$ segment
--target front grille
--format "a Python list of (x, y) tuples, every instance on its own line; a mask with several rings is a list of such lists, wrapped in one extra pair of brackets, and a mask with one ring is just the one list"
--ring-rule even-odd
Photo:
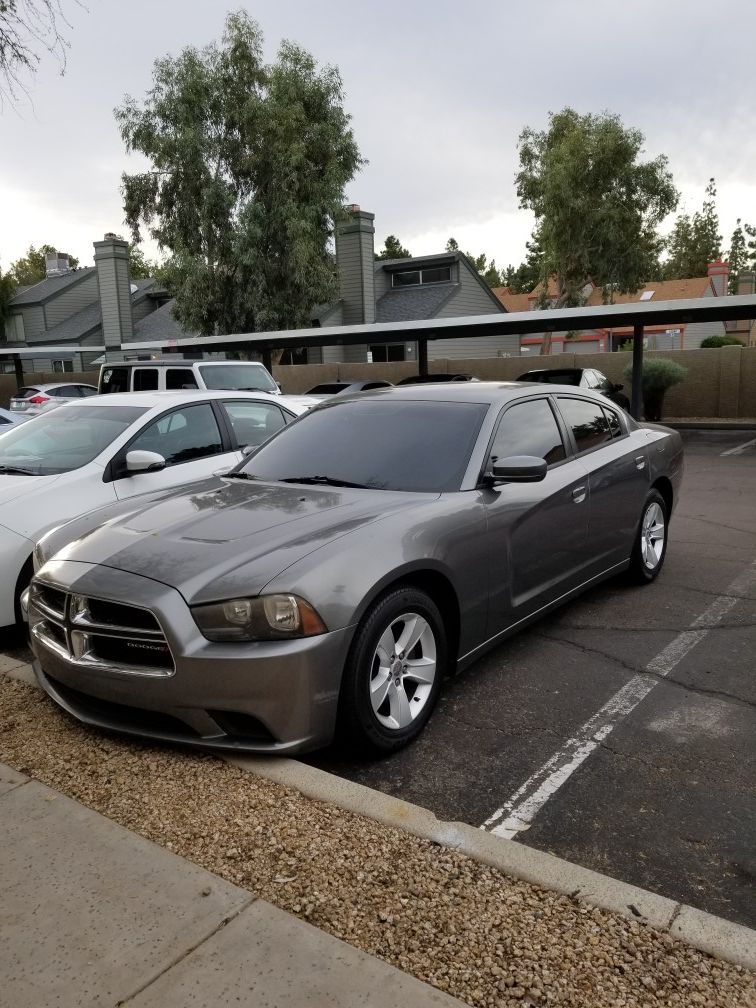
[(173, 663), (170, 651), (164, 640), (135, 640), (127, 638), (90, 634), (89, 643), (91, 654), (109, 663), (120, 665), (137, 665), (142, 667), (172, 669)]
[(160, 626), (154, 614), (144, 609), (133, 606), (106, 600), (88, 598), (87, 600), (90, 617), (93, 623), (117, 627), (160, 631)]
[(170, 649), (157, 617), (144, 607), (67, 592), (35, 578), (30, 595), (30, 607), (37, 610), (42, 618), (38, 619), (30, 612), (31, 635), (43, 646), (51, 649), (75, 664), (87, 667), (105, 667), (126, 673), (151, 676), (173, 675), (175, 667)]

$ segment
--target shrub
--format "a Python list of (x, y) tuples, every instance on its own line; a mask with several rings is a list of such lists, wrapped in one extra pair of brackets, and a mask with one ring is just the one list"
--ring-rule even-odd
[(726, 336), (716, 335), (704, 339), (701, 344), (701, 348), (718, 348), (723, 346), (734, 345), (744, 346), (743, 342), (739, 339), (731, 336)]
[[(668, 388), (683, 381), (687, 371), (683, 366), (671, 360), (664, 358), (652, 358), (644, 360), (642, 386), (645, 418), (650, 421), (661, 421), (663, 399)], [(623, 370), (627, 381), (632, 383), (632, 363)]]

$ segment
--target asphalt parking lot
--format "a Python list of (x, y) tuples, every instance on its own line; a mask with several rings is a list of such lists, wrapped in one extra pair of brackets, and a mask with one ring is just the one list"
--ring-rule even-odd
[(312, 755), (308, 763), (433, 810), (442, 819), (474, 824), (743, 924), (756, 926), (756, 441), (749, 431), (716, 432), (686, 431), (686, 476), (672, 527), (665, 569), (658, 581), (640, 590), (615, 581), (602, 585), (506, 643), (447, 686), (431, 723), (413, 747), (386, 760), (359, 763), (333, 749)]

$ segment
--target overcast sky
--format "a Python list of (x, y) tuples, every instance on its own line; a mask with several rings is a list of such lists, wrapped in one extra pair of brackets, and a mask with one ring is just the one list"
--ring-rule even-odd
[[(388, 234), (396, 234), (414, 255), (440, 252), (451, 234), (466, 251), (492, 254), (500, 266), (522, 261), (533, 221), (528, 213), (518, 209), (513, 179), (517, 164), (517, 139), (524, 125), (545, 128), (548, 114), (570, 104), (582, 113), (610, 110), (644, 133), (649, 158), (665, 152), (687, 211), (699, 208), (709, 176), (716, 176), (725, 249), (737, 216), (756, 223), (756, 116), (753, 81), (756, 4), (751, 0), (532, 0), (527, 4), (495, 0), (407, 0), (370, 3), (359, 0), (261, 0), (246, 7), (265, 33), (267, 57), (272, 59), (282, 37), (308, 48), (320, 64), (336, 64), (342, 75), (347, 106), (362, 154), (370, 162), (350, 184), (346, 199), (375, 214), (376, 248)], [(49, 242), (91, 264), (93, 242), (110, 230), (126, 233), (119, 189), (121, 172), (137, 167), (126, 156), (111, 112), (127, 92), (140, 100), (150, 85), (153, 59), (219, 38), (227, 8), (223, 4), (162, 0), (85, 0), (86, 7), (60, 0), (70, 22), (67, 72), (61, 78), (56, 60), (49, 56), (29, 83), (31, 101), (0, 109), (0, 268), (5, 268), (30, 246)]]

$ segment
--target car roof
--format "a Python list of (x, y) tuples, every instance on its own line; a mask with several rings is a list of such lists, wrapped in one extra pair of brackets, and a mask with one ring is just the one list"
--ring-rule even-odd
[(190, 367), (194, 364), (211, 365), (251, 365), (259, 367), (265, 367), (260, 361), (236, 361), (181, 358), (175, 359), (159, 358), (161, 359), (151, 359), (105, 362), (100, 367), (104, 369), (119, 367), (163, 367), (167, 366)]
[(399, 385), (361, 392), (359, 397), (332, 397), (320, 402), (319, 409), (333, 408), (340, 403), (368, 402), (380, 399), (418, 401), (462, 402), (504, 405), (508, 401), (539, 393), (543, 395), (561, 393), (591, 397), (603, 403), (606, 398), (591, 389), (580, 389), (568, 384), (562, 385), (518, 382), (514, 381), (479, 381), (475, 382), (450, 382), (404, 385)]
[(220, 390), (201, 389), (197, 390), (154, 391), (110, 393), (83, 398), (72, 405), (83, 404), (104, 408), (116, 406), (131, 406), (145, 408), (161, 407), (168, 408), (174, 405), (211, 400), (232, 399), (244, 399), (286, 404), (290, 397), (294, 402), (308, 397), (291, 397), (260, 392), (252, 392), (240, 390)]

